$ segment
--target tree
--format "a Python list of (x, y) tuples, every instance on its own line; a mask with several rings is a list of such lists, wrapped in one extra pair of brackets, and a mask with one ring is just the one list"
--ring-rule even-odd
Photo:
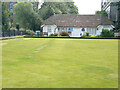
[(33, 7), (33, 10), (36, 12), (38, 12), (39, 2), (39, 1), (35, 2), (31, 2)]
[(117, 3), (118, 9), (119, 14), (118, 12), (119, 15), (117, 16), (119, 16), (118, 21), (118, 28), (120, 33), (120, 1)]
[(26, 28), (30, 29), (35, 30), (33, 31), (40, 29), (40, 26), (43, 20), (44, 20), (55, 14), (78, 14), (78, 10), (76, 6), (75, 6), (73, 2), (68, 2), (70, 3), (66, 2), (61, 3), (55, 2), (44, 2), (39, 11), (38, 8), (38, 4), (39, 4), (38, 2), (26, 3), (20, 2), (22, 3), (18, 3), (14, 5), (14, 12), (16, 19), (16, 21), (21, 23), (23, 27), (23, 28), (28, 29)]
[(117, 6), (118, 8), (118, 21), (119, 22), (115, 23), (115, 27), (118, 31), (119, 30), (120, 33), (120, 1), (118, 2), (113, 2), (112, 1), (111, 6)]
[[(2, 30), (2, 13), (0, 13), (0, 30)], [(0, 12), (2, 12), (2, 2), (0, 2)]]
[(43, 19), (44, 20), (55, 14), (78, 14), (78, 9), (74, 4), (74, 2), (44, 2), (39, 11), (39, 14)]
[(15, 5), (14, 6), (14, 11), (17, 21), (22, 23), (22, 26), (26, 29), (30, 29), (35, 31), (37, 28), (37, 30), (40, 29), (41, 22), (40, 17), (37, 12), (35, 12), (33, 8), (31, 3), (26, 3), (20, 2), (22, 3), (19, 3)]
[(8, 4), (7, 2), (2, 2), (2, 30), (8, 30), (9, 28), (9, 9), (7, 8)]
[(107, 12), (103, 10), (99, 11), (96, 11), (96, 14), (101, 14), (105, 16), (108, 16)]

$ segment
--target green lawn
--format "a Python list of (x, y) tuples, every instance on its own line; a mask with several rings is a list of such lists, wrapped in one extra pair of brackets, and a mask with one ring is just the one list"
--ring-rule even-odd
[(3, 63), (3, 88), (117, 88), (118, 86), (118, 40), (97, 40), (65, 39), (21, 39), (23, 38), (19, 39), (4, 40), (1, 45), (2, 45), (3, 49), (2, 48), (3, 53), (2, 57)]

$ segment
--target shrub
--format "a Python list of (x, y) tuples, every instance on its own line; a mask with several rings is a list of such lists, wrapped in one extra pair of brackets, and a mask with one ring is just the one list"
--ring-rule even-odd
[(84, 35), (81, 36), (84, 38), (90, 38), (92, 36), (88, 35), (90, 36)]
[(50, 34), (50, 36), (54, 36), (54, 34)]
[(102, 37), (99, 35), (93, 35), (90, 37)]
[(11, 28), (9, 29), (11, 30), (18, 30), (14, 27), (13, 27)]
[(71, 34), (73, 32), (69, 31), (67, 32)]
[(51, 34), (50, 36), (58, 36), (58, 33), (53, 33), (55, 34)]
[(88, 36), (84, 35), (82, 35), (83, 38), (84, 36), (84, 38)]
[(25, 31), (25, 29), (23, 28), (18, 29), (21, 31)]
[(114, 35), (113, 31), (111, 29), (110, 31), (107, 29), (103, 29), (101, 33), (101, 36), (104, 37), (113, 37)]
[(55, 33), (54, 36), (58, 36), (58, 33)]
[(69, 36), (68, 32), (62, 31), (60, 33), (61, 36)]
[(35, 32), (31, 30), (26, 30), (26, 34), (29, 35), (35, 35)]
[(86, 32), (86, 36), (89, 36), (89, 32)]

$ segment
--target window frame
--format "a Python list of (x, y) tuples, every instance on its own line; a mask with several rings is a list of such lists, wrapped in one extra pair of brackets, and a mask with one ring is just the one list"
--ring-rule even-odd
[(52, 32), (51, 26), (47, 26), (47, 32), (50, 33)]

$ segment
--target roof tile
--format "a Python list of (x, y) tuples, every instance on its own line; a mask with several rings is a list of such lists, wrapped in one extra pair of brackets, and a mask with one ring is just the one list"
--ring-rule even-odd
[(106, 17), (102, 15), (79, 15), (65, 14), (56, 14), (52, 16), (44, 21), (43, 24), (51, 25), (54, 24), (58, 26), (74, 27), (95, 27), (99, 25), (113, 25), (113, 22), (111, 21)]

